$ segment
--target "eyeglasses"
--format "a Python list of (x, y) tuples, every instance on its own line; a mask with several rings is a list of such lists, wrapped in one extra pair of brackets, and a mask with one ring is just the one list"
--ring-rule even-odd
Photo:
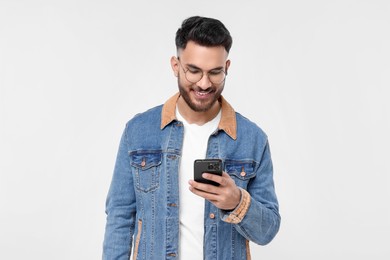
[[(204, 76), (204, 72), (200, 69), (196, 67), (192, 66), (191, 66), (185, 70), (181, 63), (181, 62), (178, 56), (179, 63), (185, 74), (186, 79), (190, 82), (192, 83), (196, 83), (200, 81), (203, 77)], [(207, 72), (207, 75), (210, 82), (216, 85), (221, 84), (225, 80), (227, 73), (222, 69), (217, 68), (219, 69), (214, 69)]]

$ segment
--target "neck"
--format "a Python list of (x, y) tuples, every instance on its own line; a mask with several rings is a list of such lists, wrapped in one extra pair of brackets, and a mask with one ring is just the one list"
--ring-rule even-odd
[(179, 111), (182, 116), (189, 124), (193, 124), (202, 125), (212, 120), (218, 113), (220, 109), (220, 105), (219, 102), (215, 102), (211, 108), (209, 110), (200, 112), (195, 111), (191, 109), (181, 96), (180, 96), (177, 102), (177, 106)]

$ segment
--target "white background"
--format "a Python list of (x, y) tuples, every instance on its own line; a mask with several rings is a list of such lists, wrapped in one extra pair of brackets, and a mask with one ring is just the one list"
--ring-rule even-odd
[(280, 232), (271, 244), (264, 247), (252, 245), (252, 259), (390, 259), (389, 239), (390, 235), (390, 104), (390, 1), (286, 1), (90, 1), (86, 0), (58, 1), (32, 1), (0, 0), (0, 259), (100, 259), (105, 221), (105, 199), (110, 182), (120, 136), (126, 121), (137, 113), (162, 103), (177, 91), (176, 79), (170, 69), (169, 58), (175, 54), (174, 36), (183, 19), (193, 15), (211, 16), (223, 21), (235, 39), (230, 56), (232, 63), (223, 94), (237, 110), (260, 125), (269, 135), (275, 170), (275, 179), (282, 220)]

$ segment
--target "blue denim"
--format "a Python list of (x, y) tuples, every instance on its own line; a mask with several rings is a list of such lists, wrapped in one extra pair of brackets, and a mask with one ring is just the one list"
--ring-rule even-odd
[[(132, 249), (135, 259), (179, 259), (179, 209), (180, 205), (178, 175), (184, 131), (182, 122), (177, 121), (174, 114), (174, 108), (178, 95), (174, 95), (164, 106), (159, 106), (137, 115), (127, 123), (121, 139), (113, 176), (106, 203), (107, 219), (103, 250), (103, 259), (129, 259)], [(249, 203), (242, 207), (239, 212), (235, 210), (228, 212), (219, 209), (205, 199), (204, 232), (204, 259), (216, 260), (237, 259), (250, 259), (249, 241), (262, 245), (269, 243), (279, 230), (280, 218), (273, 180), (273, 169), (267, 137), (261, 129), (240, 114), (235, 112), (222, 97), (222, 116), (219, 129), (209, 137), (207, 152), (207, 158), (219, 158), (223, 160), (224, 169), (234, 180), (237, 186), (247, 191)]]

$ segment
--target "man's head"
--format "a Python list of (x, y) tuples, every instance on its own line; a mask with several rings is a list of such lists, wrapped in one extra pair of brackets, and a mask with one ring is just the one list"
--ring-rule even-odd
[(171, 57), (171, 65), (175, 75), (178, 77), (178, 83), (181, 96), (192, 111), (199, 112), (207, 112), (212, 108), (218, 105), (217, 102), (223, 90), (226, 76), (231, 61), (227, 59), (232, 43), (232, 39), (229, 32), (221, 22), (215, 19), (195, 16), (187, 19), (183, 22), (181, 28), (179, 28), (176, 34), (177, 57)]
[(201, 17), (197, 16), (193, 16), (183, 21), (181, 28), (177, 30), (175, 39), (177, 50), (185, 49), (188, 42), (192, 41), (202, 46), (208, 47), (223, 46), (228, 54), (232, 45), (232, 38), (229, 32), (224, 25), (218, 20), (211, 18)]

